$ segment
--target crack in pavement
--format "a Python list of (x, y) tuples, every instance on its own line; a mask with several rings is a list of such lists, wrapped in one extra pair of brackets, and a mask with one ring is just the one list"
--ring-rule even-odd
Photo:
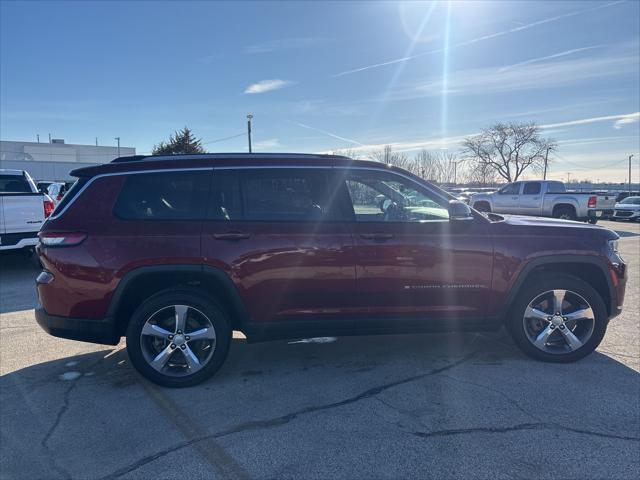
[(464, 384), (476, 386), (497, 394), (504, 398), (506, 401), (512, 405), (522, 413), (534, 420), (541, 423), (543, 421), (538, 417), (524, 409), (516, 400), (510, 397), (506, 394), (500, 390), (492, 388), (486, 385), (468, 381), (447, 375), (438, 375), (441, 377)]
[(478, 427), (455, 429), (449, 429), (426, 432), (409, 432), (413, 435), (423, 438), (443, 437), (448, 436), (465, 435), (479, 433), (485, 433), (490, 434), (515, 432), (529, 430), (558, 430), (603, 438), (630, 441), (640, 441), (640, 437), (625, 436), (568, 427), (553, 423), (535, 422), (537, 423), (525, 423), (504, 427)]
[[(63, 404), (57, 414), (54, 422), (41, 440), (40, 445), (51, 459), (52, 467), (66, 479), (71, 479), (72, 477), (69, 471), (62, 467), (57, 462), (57, 457), (53, 455), (48, 443), (50, 439), (61, 423), (62, 419), (70, 407), (70, 398), (71, 392), (76, 388), (81, 377), (71, 381), (69, 387), (63, 392)], [(102, 357), (90, 364), (89, 369), (97, 365), (97, 364), (104, 359)]]
[(478, 353), (474, 351), (456, 361), (441, 367), (433, 369), (427, 372), (368, 389), (361, 393), (343, 400), (322, 405), (310, 406), (272, 419), (244, 422), (234, 427), (179, 443), (148, 456), (144, 457), (133, 463), (101, 478), (101, 480), (110, 480), (118, 478), (142, 467), (166, 455), (210, 439), (215, 439), (247, 431), (271, 428), (287, 424), (298, 417), (304, 415), (337, 408), (371, 398), (386, 390), (447, 371), (471, 360)]

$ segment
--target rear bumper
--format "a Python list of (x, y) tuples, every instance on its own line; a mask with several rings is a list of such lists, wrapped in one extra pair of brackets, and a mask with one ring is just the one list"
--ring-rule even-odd
[(109, 317), (102, 319), (86, 319), (63, 317), (50, 315), (40, 306), (35, 309), (35, 317), (37, 322), (43, 330), (53, 336), (63, 338), (101, 344), (115, 345), (119, 343), (120, 337), (116, 333), (115, 323), (113, 319)]
[(0, 235), (0, 250), (20, 249), (21, 248), (37, 245), (38, 242), (37, 231), (33, 232), (11, 233)]

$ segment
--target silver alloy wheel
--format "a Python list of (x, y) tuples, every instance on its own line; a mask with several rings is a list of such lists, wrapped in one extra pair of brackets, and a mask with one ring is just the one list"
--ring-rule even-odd
[(216, 332), (210, 319), (201, 311), (193, 307), (185, 305), (171, 305), (158, 310), (147, 319), (141, 331), (140, 340), (141, 349), (144, 357), (148, 364), (157, 371), (165, 375), (174, 376), (186, 376), (191, 375), (200, 370), (208, 363), (212, 356), (216, 345)]
[(572, 352), (583, 346), (592, 336), (595, 325), (595, 317), (592, 307), (584, 298), (575, 292), (568, 290), (559, 289), (547, 291), (537, 296), (528, 304), (523, 317), (523, 324), (526, 336), (531, 343), (539, 349), (545, 352), (555, 354), (564, 354)]

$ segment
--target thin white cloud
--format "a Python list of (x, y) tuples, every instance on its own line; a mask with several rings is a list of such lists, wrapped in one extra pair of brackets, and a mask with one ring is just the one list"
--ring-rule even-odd
[[(470, 45), (487, 40), (514, 33), (575, 16), (613, 6), (624, 2), (626, 0), (618, 0), (585, 9), (551, 17), (534, 22), (522, 25), (506, 30), (486, 35), (453, 45), (449, 48), (457, 48)], [(337, 77), (353, 74), (372, 69), (404, 62), (409, 61), (427, 55), (444, 52), (443, 48), (429, 51), (383, 62), (344, 71), (332, 76)]]
[(557, 123), (541, 125), (540, 128), (546, 129), (567, 126), (571, 126), (588, 124), (616, 120), (614, 126), (622, 121), (622, 125), (635, 122), (640, 118), (640, 112), (633, 112), (635, 113), (602, 116), (580, 119)]
[(295, 82), (290, 81), (286, 80), (276, 79), (272, 79), (268, 80), (262, 80), (256, 83), (249, 85), (244, 91), (245, 94), (256, 94), (263, 93), (280, 89), (293, 85)]
[(418, 151), (424, 149), (449, 149), (459, 147), (462, 143), (464, 139), (475, 134), (470, 134), (466, 135), (462, 135), (446, 137), (436, 137), (425, 139), (419, 139), (396, 142), (374, 143), (364, 144), (360, 143), (355, 147), (350, 147), (342, 149), (335, 149), (330, 151), (336, 152), (347, 151), (351, 153), (357, 153), (365, 155), (384, 149), (387, 146), (391, 146), (394, 152), (409, 152)]
[(614, 123), (613, 128), (617, 129), (621, 129), (626, 125), (638, 122), (640, 119), (640, 112), (637, 112), (633, 115), (632, 115), (622, 118), (618, 120)]
[(291, 121), (291, 123), (303, 128), (319, 132), (336, 139), (360, 146), (364, 146), (364, 144), (352, 139), (347, 138), (318, 128), (314, 127), (295, 121)]
[(328, 42), (328, 39), (315, 37), (303, 37), (301, 38), (287, 38), (268, 41), (263, 43), (245, 46), (243, 51), (247, 54), (256, 54), (267, 53), (282, 50), (288, 50), (293, 49), (306, 48), (324, 44)]
[(566, 56), (585, 51), (594, 49), (599, 47), (602, 45), (595, 45), (597, 46), (592, 46), (573, 49), (553, 54), (546, 56), (535, 58), (520, 62), (507, 66), (501, 68), (500, 71), (505, 71), (509, 69), (531, 64), (541, 62)]
[(283, 147), (280, 143), (278, 138), (270, 138), (272, 139), (267, 139), (260, 141), (254, 143), (254, 148), (257, 150), (270, 149)]
[[(576, 85), (583, 81), (617, 75), (638, 74), (637, 51), (615, 57), (608, 55), (597, 57), (574, 59), (561, 62), (540, 62), (500, 72), (497, 68), (483, 68), (454, 71), (448, 75), (447, 93), (453, 95), (484, 95), (494, 93), (503, 93), (511, 91), (532, 90)], [(441, 96), (444, 88), (441, 77), (434, 76), (397, 90), (386, 97), (392, 100), (406, 100), (425, 97)]]

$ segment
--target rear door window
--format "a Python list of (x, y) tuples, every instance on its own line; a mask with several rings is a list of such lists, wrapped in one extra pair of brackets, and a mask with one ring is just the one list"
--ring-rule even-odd
[(238, 176), (236, 171), (220, 169), (221, 170), (214, 170), (213, 177), (213, 183), (209, 205), (209, 212), (208, 217), (215, 220), (236, 221), (243, 219), (242, 210), (242, 206)]
[(167, 172), (136, 174), (128, 175), (114, 207), (114, 214), (120, 218), (128, 220), (194, 220), (203, 218), (210, 181), (210, 172), (196, 171)]
[(256, 221), (286, 221), (309, 222), (336, 219), (331, 205), (326, 172), (322, 169), (279, 169), (270, 169), (242, 170), (238, 171), (244, 209), (243, 216), (245, 220)]
[(540, 194), (541, 190), (541, 183), (539, 182), (530, 182), (526, 183), (523, 190), (523, 194), (526, 195), (535, 195)]

